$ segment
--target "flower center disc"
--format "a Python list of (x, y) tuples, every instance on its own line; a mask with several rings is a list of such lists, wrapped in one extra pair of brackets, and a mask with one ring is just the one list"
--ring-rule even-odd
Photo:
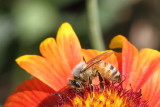
[(94, 90), (92, 92), (89, 88), (85, 87), (86, 88), (82, 91), (79, 91), (79, 92), (74, 89), (65, 89), (62, 93), (61, 95), (60, 93), (58, 98), (57, 96), (57, 105), (61, 106), (70, 107), (147, 107), (148, 105), (149, 104), (145, 101), (141, 101), (141, 92), (133, 92), (133, 90), (132, 89), (128, 90), (124, 90), (120, 84), (116, 86), (112, 84), (113, 85), (104, 85), (104, 89), (101, 91), (98, 85), (94, 86)]

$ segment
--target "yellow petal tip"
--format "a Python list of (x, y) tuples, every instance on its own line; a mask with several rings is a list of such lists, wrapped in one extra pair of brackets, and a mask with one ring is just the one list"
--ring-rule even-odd
[(44, 45), (50, 44), (52, 40), (55, 40), (51, 37), (48, 38), (41, 42), (40, 47), (40, 48)]
[(122, 35), (118, 35), (116, 36), (112, 39), (110, 44), (109, 47), (110, 48), (112, 49), (117, 48), (122, 48), (122, 46), (123, 40), (127, 39)]
[(23, 61), (25, 61), (29, 59), (30, 55), (24, 55), (19, 57), (15, 60), (17, 64), (19, 64)]
[(63, 23), (60, 27), (58, 31), (57, 38), (58, 38), (65, 35), (65, 36), (69, 36), (73, 35), (71, 36), (76, 35), (72, 27), (69, 23), (65, 22), (66, 23)]
[(68, 22), (64, 22), (61, 26), (71, 26)]

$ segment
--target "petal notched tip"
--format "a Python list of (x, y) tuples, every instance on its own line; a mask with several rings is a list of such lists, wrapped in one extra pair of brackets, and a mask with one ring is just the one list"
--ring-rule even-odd
[(44, 46), (45, 45), (47, 45), (51, 43), (54, 39), (55, 38), (50, 37), (41, 42), (40, 47), (40, 48)]

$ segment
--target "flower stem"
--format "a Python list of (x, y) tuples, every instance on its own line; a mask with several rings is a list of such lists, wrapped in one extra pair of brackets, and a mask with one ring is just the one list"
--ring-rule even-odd
[(98, 6), (97, 1), (99, 0), (86, 0), (87, 15), (88, 17), (89, 33), (91, 41), (91, 45), (92, 45), (94, 49), (101, 50), (105, 50), (104, 42), (103, 41), (102, 34), (100, 26), (98, 11)]

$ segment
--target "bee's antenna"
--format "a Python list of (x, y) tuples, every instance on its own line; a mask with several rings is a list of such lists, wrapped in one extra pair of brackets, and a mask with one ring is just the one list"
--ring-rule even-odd
[(83, 60), (86, 64), (86, 60), (83, 55)]
[(56, 93), (58, 94), (50, 93), (52, 95), (58, 96), (62, 98), (64, 96), (62, 94)]

